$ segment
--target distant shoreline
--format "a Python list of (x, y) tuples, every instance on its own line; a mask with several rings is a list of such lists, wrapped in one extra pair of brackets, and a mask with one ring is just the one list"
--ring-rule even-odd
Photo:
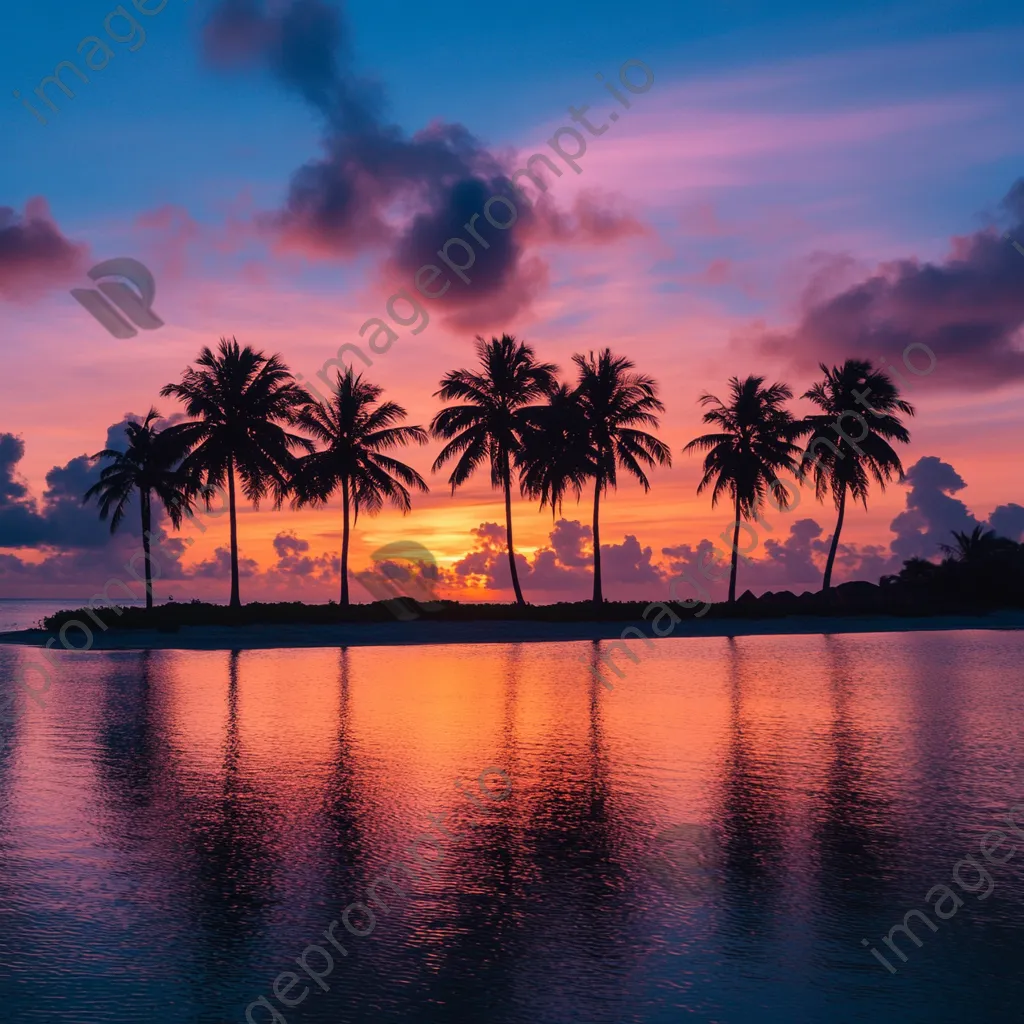
[[(260, 624), (233, 626), (183, 626), (174, 632), (154, 629), (95, 631), (92, 651), (127, 650), (247, 650), (562, 642), (604, 640), (620, 640), (624, 630), (639, 625), (637, 620), (598, 622), (491, 621), (418, 621), (323, 624)], [(690, 620), (679, 623), (668, 637), (649, 637), (655, 641), (714, 637), (981, 630), (1024, 630), (1024, 611), (1012, 610), (979, 615), (964, 614), (911, 617), (876, 615), (830, 617), (816, 616), (791, 616), (783, 618)], [(34, 629), (0, 633), (0, 644), (42, 647), (55, 635), (47, 630)], [(58, 654), (68, 653), (57, 647)]]

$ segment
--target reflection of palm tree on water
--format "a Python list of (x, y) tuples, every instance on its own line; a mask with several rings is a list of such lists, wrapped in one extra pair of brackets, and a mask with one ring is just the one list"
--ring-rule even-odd
[(750, 935), (762, 933), (785, 874), (784, 818), (783, 797), (775, 768), (764, 752), (754, 749), (744, 706), (746, 691), (758, 680), (744, 656), (743, 641), (729, 636), (724, 640), (729, 684), (731, 691), (728, 748), (723, 764), (720, 803), (714, 818), (719, 823), (722, 845), (722, 901), (727, 912), (724, 919), (737, 938), (747, 941)]
[(852, 638), (826, 635), (817, 638), (823, 647), (832, 707), (832, 722), (825, 736), (827, 746), (823, 789), (816, 800), (808, 830), (816, 867), (813, 897), (819, 910), (812, 918), (816, 932), (823, 925), (825, 941), (847, 941), (847, 936), (871, 931), (872, 907), (887, 907), (898, 901), (898, 895), (884, 880), (889, 873), (887, 866), (899, 862), (901, 851), (886, 823), (895, 820), (890, 802), (876, 794), (884, 793), (888, 785), (879, 778), (873, 780), (872, 762), (851, 710), (851, 699), (857, 690), (847, 652)]
[(228, 955), (242, 959), (266, 925), (266, 915), (279, 898), (275, 878), (280, 865), (279, 834), (269, 796), (256, 790), (243, 770), (239, 728), (240, 651), (228, 652), (227, 706), (222, 765), (218, 778), (197, 778), (184, 785), (187, 801), (181, 809), (183, 833), (181, 860), (190, 870), (190, 887), (184, 902), (193, 918), (197, 957), (212, 974), (197, 985), (204, 991), (216, 991), (220, 984), (216, 964)]

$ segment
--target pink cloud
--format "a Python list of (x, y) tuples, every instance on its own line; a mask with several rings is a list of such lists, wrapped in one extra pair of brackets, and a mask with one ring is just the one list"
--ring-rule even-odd
[(86, 245), (72, 242), (63, 235), (51, 216), (48, 204), (43, 197), (35, 197), (27, 201), (24, 213), (20, 215), (13, 208), (0, 206), (0, 295), (11, 301), (29, 301), (47, 290), (72, 283), (87, 267), (88, 249)]

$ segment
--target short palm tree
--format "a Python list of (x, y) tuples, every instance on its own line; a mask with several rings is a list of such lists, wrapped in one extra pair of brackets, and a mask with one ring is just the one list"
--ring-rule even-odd
[(1001, 554), (1008, 554), (1016, 551), (1018, 546), (1014, 541), (998, 536), (995, 531), (987, 529), (977, 524), (970, 533), (955, 531), (951, 531), (955, 541), (954, 545), (940, 544), (940, 549), (946, 556), (963, 563), (977, 563)]
[(406, 514), (411, 510), (410, 485), (426, 493), (428, 488), (420, 473), (386, 453), (409, 443), (426, 444), (429, 438), (423, 427), (398, 425), (406, 416), (406, 410), (391, 400), (376, 404), (384, 389), (366, 381), (349, 366), (344, 376), (338, 373), (330, 404), (313, 401), (301, 410), (298, 424), (326, 447), (299, 458), (293, 481), (293, 505), (297, 508), (307, 504), (324, 505), (339, 488), (342, 495), (343, 528), (341, 556), (341, 607), (349, 606), (348, 560), (351, 522), (357, 522), (360, 511), (370, 515), (378, 514), (386, 500)]
[(616, 488), (619, 467), (640, 482), (646, 492), (650, 490), (650, 482), (643, 467), (671, 464), (671, 451), (662, 441), (637, 427), (658, 427), (657, 413), (665, 410), (657, 395), (658, 385), (652, 377), (634, 372), (634, 363), (625, 357), (614, 356), (608, 347), (598, 354), (574, 355), (573, 361), (577, 369), (576, 400), (579, 404), (585, 427), (582, 461), (570, 478), (570, 484), (579, 473), (586, 472), (594, 481), (593, 522), (594, 577), (593, 600), (596, 606), (603, 602), (599, 521), (600, 497), (609, 487)]
[(200, 481), (208, 494), (228, 481), (231, 570), (230, 606), (240, 607), (235, 477), (240, 478), (244, 495), (256, 507), (271, 492), (275, 506), (279, 508), (288, 491), (295, 464), (294, 450), (312, 451), (312, 442), (284, 429), (296, 423), (299, 409), (312, 401), (312, 397), (297, 384), (281, 359), (222, 338), (216, 353), (205, 346), (196, 361), (198, 368), (188, 367), (180, 382), (163, 386), (160, 395), (176, 397), (184, 403), (187, 415), (197, 418), (166, 430), (188, 451), (182, 467), (190, 477)]
[(524, 435), (537, 408), (532, 404), (550, 395), (556, 388), (554, 376), (558, 369), (552, 364), (538, 362), (532, 347), (508, 335), (487, 341), (478, 336), (475, 348), (480, 365), (480, 370), (460, 369), (446, 373), (435, 396), (446, 402), (461, 402), (443, 409), (434, 417), (430, 428), (434, 436), (448, 441), (432, 465), (435, 472), (454, 459), (456, 464), (448, 479), (453, 493), (485, 462), (489, 463), (491, 486), (504, 492), (508, 560), (517, 604), (525, 605), (515, 561), (512, 524), (511, 493), (512, 468), (521, 454)]
[[(885, 373), (875, 369), (869, 361), (851, 359), (831, 368), (819, 363), (824, 378), (801, 396), (812, 401), (822, 412), (804, 418), (804, 433), (811, 434), (798, 471), (802, 478), (813, 472), (817, 500), (822, 501), (831, 492), (838, 514), (823, 580), (823, 590), (830, 590), (833, 568), (845, 515), (847, 494), (862, 502), (865, 508), (872, 478), (882, 490), (894, 477), (902, 481), (905, 474), (900, 458), (889, 442), (909, 443), (910, 435), (896, 413), (914, 416), (915, 409), (900, 397), (900, 390)], [(853, 440), (846, 427), (854, 423), (861, 429)]]
[(87, 502), (95, 496), (98, 500), (100, 520), (106, 521), (109, 515), (111, 534), (116, 531), (135, 492), (139, 493), (140, 503), (147, 610), (153, 607), (151, 554), (152, 501), (154, 494), (163, 504), (176, 528), (180, 525), (183, 514), (191, 509), (190, 490), (185, 475), (179, 467), (184, 452), (167, 431), (159, 431), (154, 424), (160, 417), (155, 408), (151, 408), (143, 422), (127, 422), (125, 430), (128, 443), (126, 450), (106, 449), (92, 456), (92, 460), (110, 460), (101, 471), (99, 481), (86, 491), (83, 501)]
[(778, 479), (778, 473), (785, 468), (795, 472), (799, 446), (794, 443), (803, 429), (783, 404), (794, 396), (788, 385), (778, 382), (766, 387), (764, 376), (749, 376), (743, 380), (733, 376), (729, 381), (730, 393), (728, 403), (707, 392), (698, 400), (707, 410), (703, 415), (703, 422), (720, 428), (717, 432), (697, 437), (685, 446), (683, 453), (706, 452), (703, 466), (704, 474), (697, 488), (698, 495), (712, 485), (712, 507), (724, 493), (731, 497), (735, 513), (728, 601), (735, 602), (738, 561), (739, 530), (743, 520), (754, 518), (762, 512), (768, 493), (772, 494), (779, 508), (789, 507), (790, 494)]

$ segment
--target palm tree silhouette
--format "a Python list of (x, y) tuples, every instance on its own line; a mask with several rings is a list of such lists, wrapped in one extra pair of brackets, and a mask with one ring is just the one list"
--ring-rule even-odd
[(689, 442), (682, 452), (707, 451), (703, 466), (704, 474), (696, 490), (699, 495), (713, 482), (712, 504), (714, 508), (723, 492), (731, 496), (735, 511), (728, 602), (735, 603), (739, 532), (742, 521), (759, 516), (770, 491), (780, 509), (789, 508), (790, 494), (778, 478), (778, 472), (785, 469), (795, 472), (799, 446), (793, 443), (804, 429), (782, 405), (794, 396), (788, 384), (777, 382), (765, 388), (764, 376), (749, 376), (742, 381), (734, 376), (729, 380), (730, 394), (728, 404), (705, 392), (698, 401), (707, 408), (702, 422), (720, 427), (719, 432), (702, 435)]
[(338, 372), (330, 404), (312, 401), (300, 411), (298, 424), (327, 447), (300, 457), (292, 482), (294, 495), (293, 506), (299, 508), (307, 504), (324, 505), (339, 487), (342, 493), (343, 527), (341, 558), (341, 607), (349, 606), (348, 560), (351, 515), (357, 523), (360, 510), (372, 516), (380, 512), (386, 500), (406, 514), (412, 509), (408, 485), (427, 493), (428, 486), (419, 473), (385, 452), (410, 443), (427, 444), (429, 435), (421, 426), (398, 426), (408, 413), (392, 400), (375, 405), (384, 391), (381, 387), (363, 380), (350, 365), (343, 376)]
[(430, 429), (434, 436), (448, 441), (431, 467), (436, 472), (447, 462), (458, 459), (449, 479), (453, 494), (485, 460), (489, 462), (492, 487), (504, 491), (508, 559), (517, 605), (525, 605), (515, 563), (511, 507), (511, 471), (522, 450), (523, 437), (537, 410), (532, 403), (551, 394), (556, 386), (554, 378), (557, 368), (552, 364), (538, 362), (532, 347), (504, 333), (500, 339), (492, 337), (489, 342), (478, 336), (475, 348), (481, 371), (462, 369), (451, 371), (445, 375), (435, 396), (446, 402), (459, 401), (465, 403), (444, 408), (433, 419)]
[[(600, 495), (617, 486), (617, 471), (620, 467), (640, 482), (646, 493), (651, 487), (643, 466), (671, 465), (671, 452), (667, 445), (651, 434), (635, 428), (639, 426), (657, 427), (659, 422), (655, 413), (665, 411), (657, 396), (657, 384), (651, 376), (632, 372), (635, 364), (627, 358), (614, 356), (607, 347), (598, 354), (572, 356), (578, 376), (575, 394), (586, 425), (582, 461), (576, 473), (586, 471), (595, 481), (593, 512), (594, 586), (592, 599), (597, 606), (603, 602), (599, 522)], [(577, 478), (570, 475), (570, 484)]]
[(295, 460), (291, 450), (313, 451), (311, 441), (286, 431), (281, 424), (295, 425), (299, 408), (312, 402), (312, 397), (296, 383), (279, 356), (266, 354), (222, 337), (216, 354), (205, 346), (196, 361), (200, 369), (188, 367), (179, 383), (168, 384), (161, 389), (161, 395), (175, 397), (184, 403), (188, 415), (199, 418), (167, 429), (188, 452), (182, 467), (190, 477), (202, 480), (208, 504), (211, 490), (228, 482), (231, 570), (230, 607), (240, 607), (235, 479), (237, 472), (245, 496), (255, 506), (270, 492), (278, 509), (288, 491)]
[(108, 459), (110, 463), (101, 470), (99, 481), (88, 489), (83, 498), (83, 504), (97, 496), (100, 519), (104, 521), (110, 516), (110, 532), (115, 533), (136, 490), (139, 494), (141, 514), (146, 600), (147, 610), (153, 607), (151, 555), (152, 497), (154, 493), (164, 505), (175, 527), (179, 526), (186, 509), (191, 510), (190, 488), (184, 472), (178, 466), (185, 452), (168, 430), (160, 432), (153, 422), (160, 418), (156, 408), (151, 408), (142, 423), (130, 422), (124, 427), (128, 442), (127, 450), (105, 449), (91, 456), (92, 460)]
[[(910, 442), (909, 432), (895, 413), (914, 416), (914, 407), (900, 397), (899, 389), (885, 373), (875, 369), (868, 360), (848, 359), (840, 367), (818, 364), (825, 377), (804, 393), (823, 413), (808, 416), (803, 420), (804, 431), (811, 435), (797, 472), (805, 479), (811, 463), (817, 499), (822, 502), (830, 491), (839, 514), (823, 577), (823, 589), (828, 592), (845, 514), (847, 493), (866, 507), (872, 477), (883, 491), (887, 481), (904, 479), (903, 463), (888, 441)], [(846, 416), (854, 418), (866, 436), (851, 439), (841, 424)], [(827, 452), (816, 454), (815, 447), (826, 446)], [(867, 415), (858, 412), (858, 405), (863, 406)]]
[(577, 392), (565, 384), (561, 384), (551, 395), (547, 404), (535, 408), (523, 434), (523, 445), (517, 457), (522, 495), (541, 501), (540, 508), (550, 506), (553, 520), (560, 511), (564, 497), (571, 490), (579, 502), (584, 484), (596, 474), (587, 445), (587, 418)]
[(940, 544), (941, 551), (948, 557), (962, 563), (978, 563), (998, 555), (1016, 552), (1019, 546), (1016, 542), (998, 535), (995, 531), (987, 529), (981, 525), (976, 525), (970, 533), (955, 531), (951, 531), (955, 541), (954, 545)]

